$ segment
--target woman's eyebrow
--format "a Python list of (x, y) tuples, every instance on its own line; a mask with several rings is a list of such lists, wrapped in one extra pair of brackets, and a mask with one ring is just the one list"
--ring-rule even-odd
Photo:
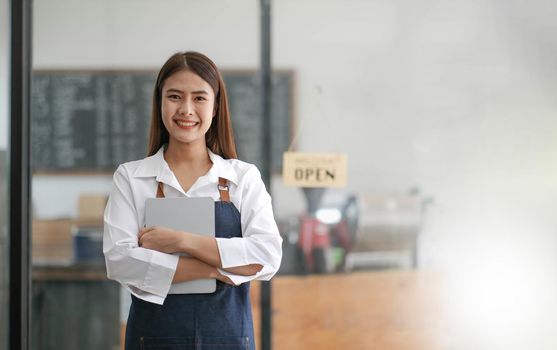
[[(169, 88), (169, 89), (165, 91), (168, 93), (178, 93), (182, 94), (185, 92), (181, 90), (176, 88)], [(193, 94), (199, 94), (208, 95), (209, 93), (205, 90), (197, 90), (190, 92)]]
[(165, 91), (168, 93), (182, 93), (184, 92), (180, 90), (175, 88), (171, 88)]

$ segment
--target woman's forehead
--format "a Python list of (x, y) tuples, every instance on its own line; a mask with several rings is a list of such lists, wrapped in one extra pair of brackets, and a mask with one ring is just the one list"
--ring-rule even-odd
[(181, 70), (170, 75), (164, 82), (163, 86), (163, 90), (167, 90), (172, 89), (184, 91), (198, 90), (202, 91), (204, 90), (210, 93), (213, 93), (213, 90), (209, 83), (207, 82), (194, 72), (188, 69), (189, 70)]

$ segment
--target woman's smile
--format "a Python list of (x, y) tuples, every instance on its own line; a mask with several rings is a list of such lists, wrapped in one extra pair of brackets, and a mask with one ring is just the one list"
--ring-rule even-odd
[(199, 122), (190, 120), (176, 119), (175, 118), (175, 122), (179, 128), (187, 130), (191, 129), (199, 125)]

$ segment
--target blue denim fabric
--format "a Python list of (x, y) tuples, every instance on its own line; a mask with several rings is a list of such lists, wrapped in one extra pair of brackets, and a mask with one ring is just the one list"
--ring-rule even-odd
[[(133, 296), (128, 319), (126, 333), (126, 350), (142, 349), (205, 350), (255, 350), (250, 298), (249, 293), (250, 283), (245, 283), (239, 286), (233, 286), (217, 281), (217, 288), (215, 292), (210, 294), (172, 294), (167, 296), (163, 305), (159, 305), (147, 302)], [(215, 236), (225, 238), (242, 237), (240, 214), (232, 202), (215, 202)]]

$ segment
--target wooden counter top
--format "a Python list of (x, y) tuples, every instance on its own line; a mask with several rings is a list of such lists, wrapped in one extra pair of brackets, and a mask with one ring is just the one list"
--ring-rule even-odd
[[(443, 280), (440, 274), (415, 270), (387, 270), (328, 275), (292, 276), (279, 276), (274, 278), (272, 286), (273, 320), (273, 349), (312, 349), (328, 350), (347, 349), (431, 350), (447, 349), (447, 327), (440, 296), (443, 288)], [(256, 340), (259, 341), (259, 283), (252, 283), (252, 302), (254, 309)]]

